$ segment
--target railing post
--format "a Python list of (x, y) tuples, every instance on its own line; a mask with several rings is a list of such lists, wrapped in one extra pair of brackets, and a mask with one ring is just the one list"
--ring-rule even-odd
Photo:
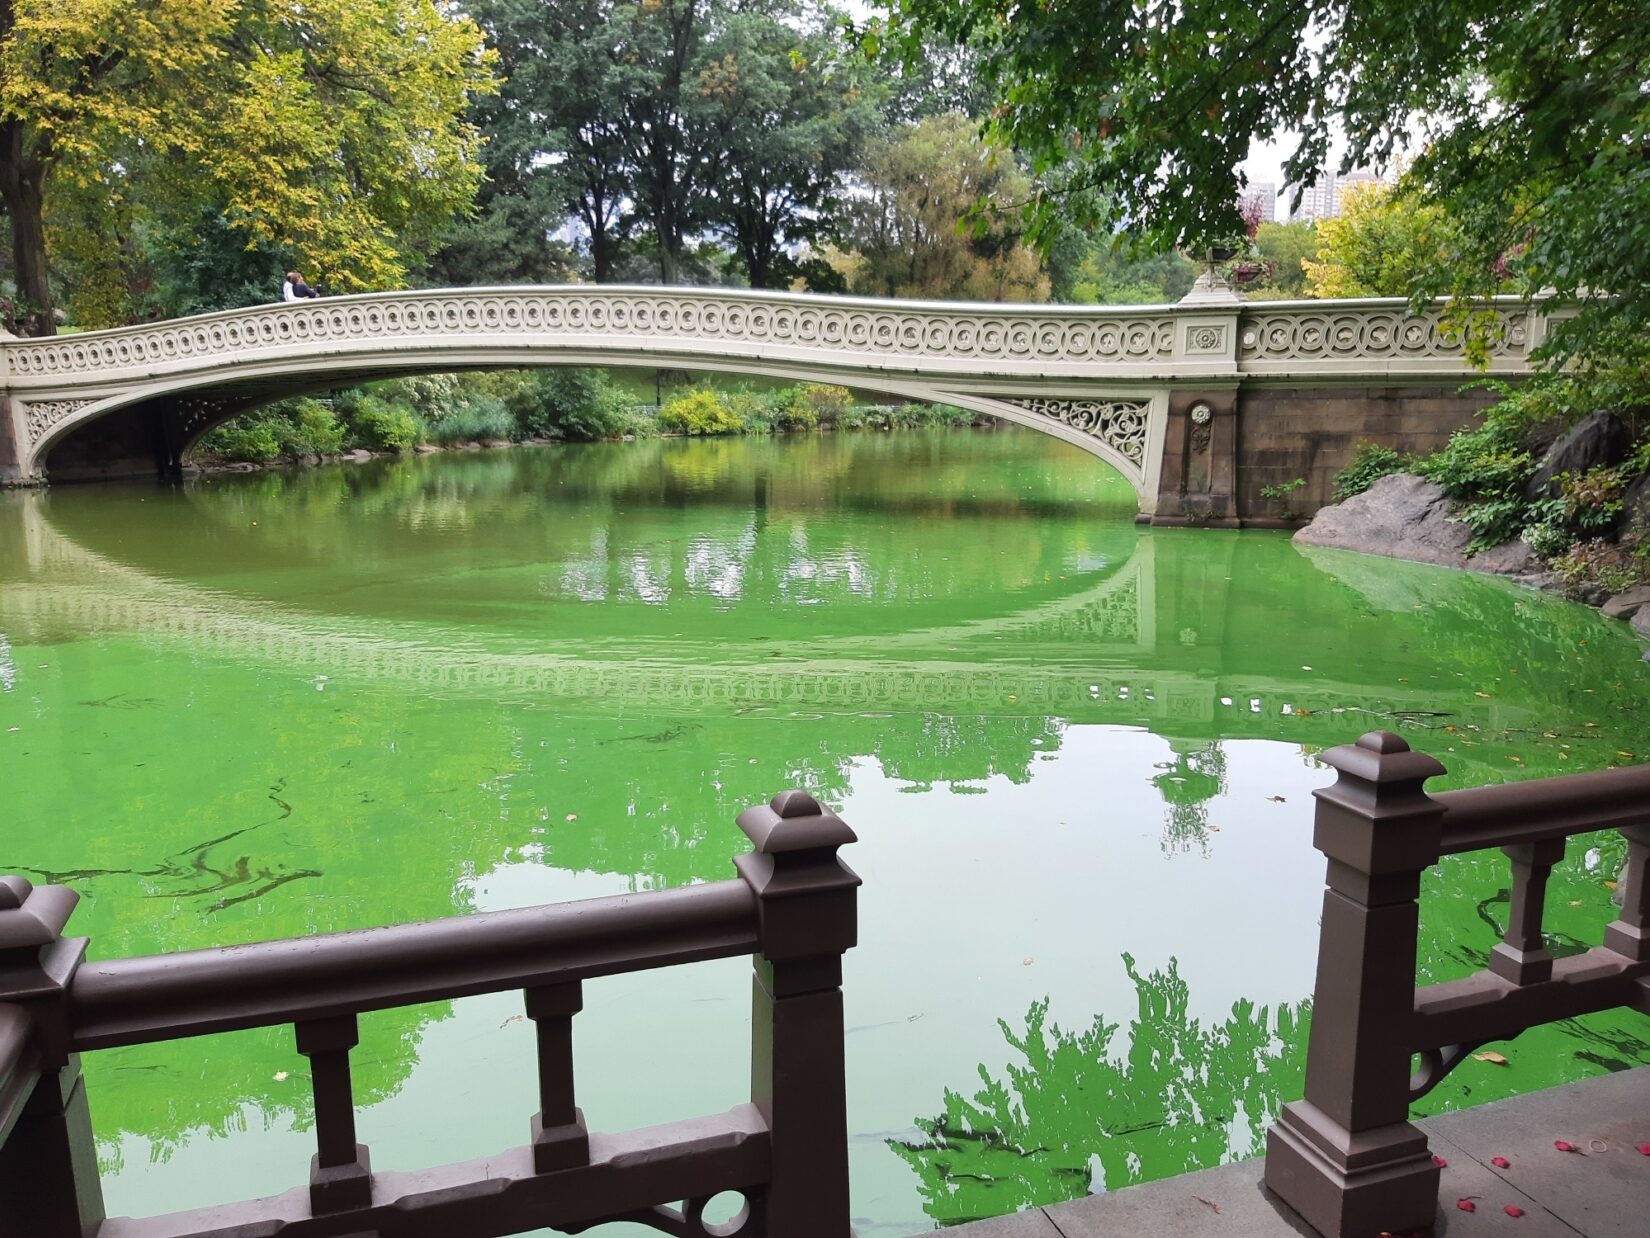
[(1340, 773), (1335, 785), (1317, 791), (1314, 843), (1329, 859), (1303, 1101), (1288, 1104), (1268, 1135), (1265, 1184), (1326, 1238), (1357, 1238), (1430, 1229), (1436, 1216), (1439, 1175), (1422, 1133), (1408, 1121), (1420, 878), (1439, 857), (1444, 808), (1424, 793), (1424, 780), (1444, 772), (1444, 767), (1391, 732), (1378, 732), (1324, 754), (1321, 759)]
[(365, 1207), (371, 1204), (372, 1180), (368, 1147), (357, 1142), (352, 1081), (349, 1054), (359, 1041), (358, 1019), (352, 1014), (297, 1023), (295, 1029), (297, 1051), (309, 1060), (314, 1098), (317, 1152), (312, 1159), (310, 1181), (311, 1207), (317, 1215)]
[(62, 932), (79, 896), (61, 886), (35, 887), (19, 876), (0, 877), (0, 1002), (19, 1005), (32, 1019), (38, 1052), (40, 1076), (11, 1133), (0, 1148), (0, 1233), (40, 1238), (91, 1238), (105, 1217), (89, 1110), (77, 1055), (71, 1053), (68, 996), (73, 977), (85, 955), (86, 939), (64, 939)]
[(754, 853), (736, 858), (735, 865), (758, 898), (761, 952), (754, 960), (752, 1028), (752, 1099), (769, 1125), (772, 1148), (770, 1180), (764, 1200), (752, 1204), (765, 1208), (764, 1234), (781, 1238), (851, 1238), (841, 956), (857, 942), (856, 889), (862, 882), (837, 856), (838, 847), (856, 840), (846, 823), (804, 792), (792, 790), (741, 814), (737, 822), (755, 845)]
[(1634, 961), (1650, 961), (1650, 825), (1640, 825), (1621, 830), (1629, 844), (1627, 868), (1621, 885), (1622, 907), (1620, 917), (1605, 930), (1604, 945), (1609, 949)]
[(536, 1027), (540, 1108), (530, 1121), (535, 1170), (540, 1173), (589, 1164), (589, 1138), (584, 1115), (575, 1102), (572, 1019), (583, 1007), (581, 984), (577, 981), (525, 989), (525, 1011)]

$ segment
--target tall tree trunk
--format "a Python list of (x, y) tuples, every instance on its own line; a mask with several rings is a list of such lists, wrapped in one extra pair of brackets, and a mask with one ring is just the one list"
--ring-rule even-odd
[(13, 262), (19, 302), (19, 326), (25, 335), (55, 335), (56, 325), (48, 276), (43, 210), (43, 189), (47, 163), (33, 149), (24, 123), (16, 120), (0, 121), (0, 194), (10, 218), (13, 237)]

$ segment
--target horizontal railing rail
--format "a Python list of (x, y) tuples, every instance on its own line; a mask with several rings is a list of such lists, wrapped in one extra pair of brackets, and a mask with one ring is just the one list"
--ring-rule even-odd
[[(840, 957), (855, 941), (857, 879), (836, 854), (854, 836), (841, 820), (801, 792), (788, 792), (738, 818), (756, 850), (735, 860), (739, 880), (313, 937), (93, 963), (84, 962), (86, 941), (62, 937), (75, 897), (61, 886), (36, 889), (20, 878), (0, 878), (0, 1234), (47, 1238), (218, 1238), (277, 1231), (284, 1238), (483, 1238), (548, 1227), (579, 1230), (617, 1220), (635, 1221), (683, 1238), (850, 1238)], [(147, 1218), (105, 1218), (79, 1054), (88, 1051), (289, 1023), (312, 1078), (316, 1147), (308, 1185), (278, 1196)], [(351, 1063), (360, 1013), (519, 988), (535, 1032), (538, 1074), (529, 1143), (485, 1159), (410, 1173), (375, 1173), (356, 1132)], [(573, 1018), (582, 1008), (584, 979), (740, 955), (754, 955), (751, 1098), (726, 1113), (618, 1135), (589, 1131), (574, 1095)], [(730, 1190), (745, 1198), (735, 1220), (714, 1226), (703, 1217), (710, 1198)]]
[(1437, 793), (1430, 798), (1447, 808), (1439, 851), (1449, 854), (1564, 838), (1580, 833), (1644, 824), (1650, 799), (1650, 766), (1633, 766), (1591, 773)]
[[(1266, 1183), (1322, 1234), (1344, 1238), (1432, 1229), (1440, 1174), (1408, 1110), (1478, 1048), (1542, 1024), (1617, 1008), (1650, 1010), (1650, 767), (1623, 768), (1509, 785), (1427, 794), (1423, 784), (1445, 768), (1392, 733), (1374, 733), (1322, 757), (1340, 776), (1319, 792), (1314, 843), (1329, 858), (1304, 1100), (1287, 1106), (1268, 1136)], [(1416, 987), (1422, 874), (1443, 856), (1490, 849), (1502, 849), (1512, 867), (1505, 930), (1480, 970), (1460, 979)], [(1593, 949), (1555, 959), (1542, 932), (1546, 887), (1570, 836), (1602, 830), (1620, 831), (1628, 845), (1620, 912)]]
[(78, 971), (70, 1000), (71, 1048), (82, 1051), (288, 1023), (754, 953), (758, 948), (757, 899), (744, 881), (729, 882), (451, 918), (313, 937), (84, 964)]

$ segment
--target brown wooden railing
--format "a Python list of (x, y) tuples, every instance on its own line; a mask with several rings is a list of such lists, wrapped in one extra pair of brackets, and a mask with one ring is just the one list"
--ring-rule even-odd
[[(737, 881), (301, 939), (95, 963), (84, 962), (87, 942), (61, 936), (77, 897), (62, 887), (34, 887), (19, 877), (0, 878), (0, 1238), (225, 1238), (278, 1233), (283, 1238), (481, 1238), (547, 1227), (575, 1231), (613, 1220), (634, 1220), (679, 1238), (850, 1238), (840, 959), (855, 942), (857, 877), (836, 856), (852, 830), (805, 794), (794, 790), (738, 817), (755, 850), (736, 859)], [(79, 1054), (86, 1051), (289, 1023), (313, 1076), (316, 1147), (308, 1185), (278, 1196), (151, 1218), (105, 1218)], [(361, 1012), (512, 989), (521, 989), (537, 1036), (538, 1076), (529, 1143), (494, 1157), (417, 1172), (372, 1172), (366, 1147), (357, 1142), (350, 1060)], [(747, 954), (754, 955), (751, 1101), (724, 1114), (614, 1135), (589, 1132), (574, 1097), (572, 1024), (585, 978)], [(745, 1197), (736, 1219), (716, 1226), (702, 1215), (711, 1198), (728, 1191)]]
[[(1320, 758), (1339, 772), (1336, 783), (1318, 792), (1314, 844), (1329, 858), (1304, 1100), (1288, 1105), (1268, 1135), (1266, 1185), (1328, 1238), (1364, 1238), (1432, 1229), (1438, 1205), (1439, 1174), (1422, 1133), (1408, 1121), (1410, 1108), (1476, 1048), (1541, 1024), (1622, 1006), (1650, 1012), (1650, 766), (1429, 795), (1422, 785), (1445, 768), (1392, 733), (1374, 733)], [(1512, 880), (1506, 932), (1482, 970), (1463, 979), (1417, 988), (1418, 898), (1422, 873), (1444, 855), (1498, 847), (1511, 860)], [(1546, 883), (1570, 835), (1604, 829), (1621, 830), (1629, 844), (1620, 916), (1605, 928), (1599, 947), (1555, 961), (1541, 932)]]

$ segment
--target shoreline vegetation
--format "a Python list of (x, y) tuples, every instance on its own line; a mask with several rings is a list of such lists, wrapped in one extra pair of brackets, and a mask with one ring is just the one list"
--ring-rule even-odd
[(1297, 540), (1506, 575), (1630, 621), (1636, 632), (1650, 641), (1650, 407), (1640, 398), (1650, 384), (1646, 366), (1618, 367), (1539, 376), (1518, 387), (1496, 386), (1503, 398), (1431, 456), (1408, 457), (1386, 446), (1363, 442), (1336, 479), (1336, 505), (1321, 509)]
[(992, 418), (949, 405), (867, 402), (847, 387), (824, 383), (726, 386), (709, 381), (666, 389), (649, 379), (656, 401), (644, 400), (639, 378), (629, 382), (605, 370), (570, 368), (408, 377), (336, 391), (326, 398), (304, 396), (273, 403), (240, 415), (202, 436), (185, 463), (203, 471), (244, 471), (255, 468), (319, 463), (334, 459), (514, 444), (621, 441), (660, 437), (701, 437), (988, 425)]

